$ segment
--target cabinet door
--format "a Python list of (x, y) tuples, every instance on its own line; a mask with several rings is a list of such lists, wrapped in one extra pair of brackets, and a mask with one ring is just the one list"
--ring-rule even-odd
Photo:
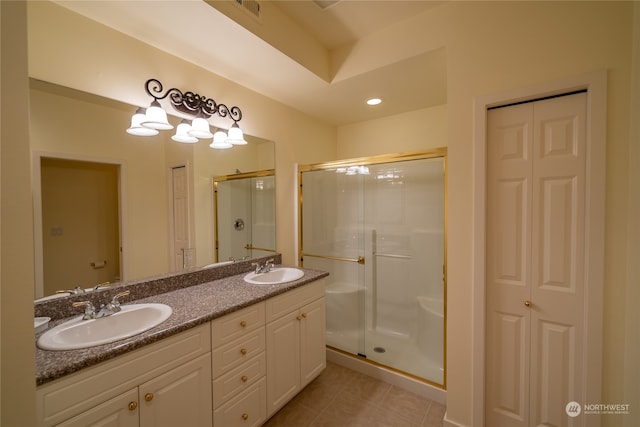
[(68, 420), (57, 425), (61, 427), (136, 427), (139, 425), (138, 410), (138, 390), (135, 388), (111, 399)]
[(299, 354), (300, 342), (300, 313), (296, 311), (266, 325), (267, 384), (267, 412), (269, 416), (291, 399), (300, 390), (300, 358)]
[(140, 414), (140, 426), (145, 427), (173, 427), (178, 426), (201, 427), (211, 427), (212, 423), (211, 361), (210, 353), (198, 358), (143, 384), (139, 388)]
[(326, 368), (326, 357), (325, 334), (326, 325), (325, 320), (325, 299), (322, 298), (314, 302), (303, 307), (300, 311), (301, 318), (302, 316), (300, 341), (301, 345), (300, 350), (301, 376), (301, 389), (320, 374)]

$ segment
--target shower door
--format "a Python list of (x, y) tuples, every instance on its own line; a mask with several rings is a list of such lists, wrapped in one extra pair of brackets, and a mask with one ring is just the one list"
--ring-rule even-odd
[(301, 224), (304, 249), (300, 261), (306, 267), (330, 272), (330, 284), (326, 291), (327, 321), (327, 345), (354, 354), (364, 354), (364, 310), (365, 302), (363, 296), (365, 291), (364, 274), (363, 189), (363, 175), (340, 173), (324, 170), (315, 170), (305, 173), (300, 195), (304, 201), (301, 212)]
[(406, 158), (401, 155), (322, 165), (301, 168), (301, 246), (303, 266), (330, 271), (326, 291), (327, 315), (327, 345), (444, 387), (445, 275), (445, 149)]

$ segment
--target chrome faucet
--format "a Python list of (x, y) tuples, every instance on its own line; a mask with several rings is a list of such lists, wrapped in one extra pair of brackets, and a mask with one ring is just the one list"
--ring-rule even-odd
[(86, 291), (81, 287), (80, 286), (76, 286), (74, 289), (70, 290), (57, 290), (55, 294), (68, 293), (71, 295), (86, 293)]
[(115, 295), (112, 299), (108, 304), (101, 304), (99, 312), (96, 312), (95, 306), (89, 301), (81, 301), (72, 303), (72, 307), (79, 307), (84, 306), (85, 310), (84, 314), (82, 318), (84, 320), (95, 319), (109, 316), (121, 311), (120, 303), (118, 299), (123, 296), (129, 295), (131, 290), (126, 290)]
[(274, 259), (268, 259), (262, 267), (259, 263), (252, 263), (251, 265), (256, 267), (255, 272), (255, 274), (266, 273), (268, 273), (274, 266)]

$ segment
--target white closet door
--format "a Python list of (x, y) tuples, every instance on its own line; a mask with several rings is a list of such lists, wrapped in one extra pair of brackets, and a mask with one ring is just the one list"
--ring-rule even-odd
[(530, 315), (524, 301), (529, 300), (531, 276), (531, 206), (533, 129), (532, 124), (533, 104), (524, 104), (489, 111), (488, 118), (487, 228), (486, 277), (487, 300), (486, 319), (486, 426), (527, 426), (529, 417)]
[(572, 400), (581, 400), (584, 371), (584, 310), (585, 298), (583, 287), (584, 267), (586, 130), (586, 93), (491, 110), (488, 115), (487, 242), (487, 374), (486, 417), (487, 425), (514, 426), (554, 426), (579, 425), (585, 418), (569, 418), (565, 412), (565, 405)]

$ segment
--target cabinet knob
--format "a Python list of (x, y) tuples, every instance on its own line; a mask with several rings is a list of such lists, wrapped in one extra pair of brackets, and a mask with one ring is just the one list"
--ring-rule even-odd
[(246, 355), (247, 354), (247, 350), (246, 348), (242, 348), (241, 347), (240, 352), (242, 355)]
[(152, 393), (146, 393), (144, 397), (145, 399), (145, 401), (149, 402), (153, 400), (154, 396), (154, 394)]
[(531, 301), (527, 300), (526, 301), (525, 299), (524, 304), (527, 307), (531, 307), (532, 305)]
[(302, 313), (302, 318), (306, 318), (305, 319), (307, 318), (307, 314), (306, 313)]
[(131, 411), (135, 411), (137, 409), (138, 403), (135, 401), (131, 401), (128, 405), (128, 409)]
[(240, 322), (240, 326), (244, 328), (247, 326), (247, 322), (244, 320), (243, 320)]
[(247, 413), (243, 413), (241, 417), (242, 417), (243, 420), (247, 420), (249, 416)]
[(244, 374), (241, 378), (242, 383), (243, 382), (246, 382), (248, 379), (249, 378), (245, 375)]
[(299, 322), (302, 318), (299, 314), (296, 318)]

